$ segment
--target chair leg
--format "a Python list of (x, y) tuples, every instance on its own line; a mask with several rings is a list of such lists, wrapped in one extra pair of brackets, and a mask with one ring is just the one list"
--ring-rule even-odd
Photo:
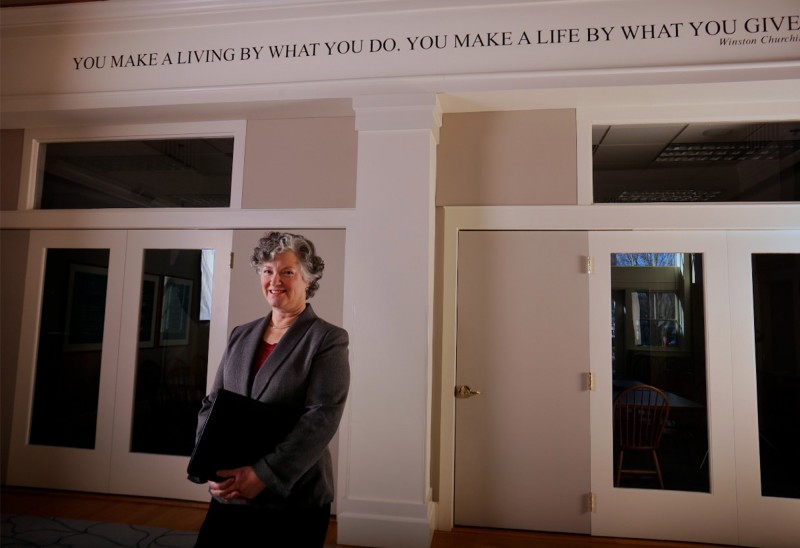
[(622, 470), (623, 463), (623, 459), (624, 451), (620, 449), (619, 454), (617, 472), (615, 482), (615, 488), (620, 486)]
[(664, 489), (664, 484), (662, 474), (660, 467), (658, 458), (655, 450), (652, 450), (651, 452), (658, 478), (661, 489)]

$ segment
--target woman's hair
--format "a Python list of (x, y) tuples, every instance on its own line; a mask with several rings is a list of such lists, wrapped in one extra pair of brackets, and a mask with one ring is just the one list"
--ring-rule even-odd
[(316, 254), (314, 244), (302, 235), (274, 231), (266, 234), (258, 240), (258, 246), (254, 248), (250, 261), (252, 266), (257, 269), (264, 263), (274, 260), (277, 254), (287, 251), (294, 252), (299, 261), (303, 278), (309, 284), (306, 291), (306, 297), (311, 299), (319, 287), (318, 281), (322, 276), (325, 262)]

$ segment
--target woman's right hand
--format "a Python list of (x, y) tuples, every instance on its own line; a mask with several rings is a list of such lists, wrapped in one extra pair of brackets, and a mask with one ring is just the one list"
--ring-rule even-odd
[(252, 467), (248, 466), (229, 470), (220, 470), (216, 474), (226, 479), (220, 483), (209, 481), (209, 489), (211, 494), (229, 501), (247, 501), (254, 498), (263, 491), (266, 486), (256, 474)]

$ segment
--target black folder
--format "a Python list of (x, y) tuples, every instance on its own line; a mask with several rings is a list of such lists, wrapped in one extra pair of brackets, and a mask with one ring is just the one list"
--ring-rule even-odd
[(265, 403), (221, 388), (216, 396), (191, 456), (187, 470), (190, 481), (204, 483), (209, 480), (219, 482), (224, 480), (215, 474), (219, 470), (226, 470), (253, 464), (260, 458), (269, 453), (282, 441), (295, 425), (304, 410), (291, 407)]

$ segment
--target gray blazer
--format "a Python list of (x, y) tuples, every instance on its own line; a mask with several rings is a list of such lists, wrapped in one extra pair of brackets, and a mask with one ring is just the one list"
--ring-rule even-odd
[(328, 445), (338, 428), (349, 388), (348, 335), (346, 331), (317, 317), (308, 304), (293, 325), (288, 329), (256, 375), (252, 388), (248, 387), (249, 374), (261, 339), (271, 315), (234, 328), (209, 393), (203, 400), (198, 419), (198, 436), (218, 390), (222, 388), (266, 402), (297, 407), (305, 410), (296, 426), (276, 449), (252, 464), (256, 474), (266, 485), (265, 490), (251, 502), (259, 506), (281, 507), (285, 506), (320, 507), (333, 501), (333, 471)]

